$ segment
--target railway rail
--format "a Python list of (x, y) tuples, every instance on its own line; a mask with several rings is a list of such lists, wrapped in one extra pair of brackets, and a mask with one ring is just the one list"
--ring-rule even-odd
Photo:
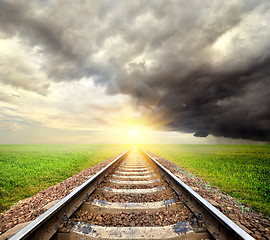
[(185, 184), (162, 165), (141, 149), (137, 147), (133, 147), (125, 152), (120, 156), (65, 197), (59, 201), (52, 207), (10, 238), (10, 240), (25, 239), (52, 239), (56, 240), (73, 239), (191, 239), (197, 240), (227, 239), (231, 240), (242, 239), (249, 240), (253, 238)]

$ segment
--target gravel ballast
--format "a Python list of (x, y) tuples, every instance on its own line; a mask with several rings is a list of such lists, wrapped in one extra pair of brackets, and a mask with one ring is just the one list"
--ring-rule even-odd
[(86, 211), (80, 211), (75, 218), (72, 219), (73, 222), (80, 221), (105, 226), (111, 226), (118, 227), (116, 226), (135, 227), (161, 226), (171, 225), (177, 223), (177, 222), (190, 221), (194, 220), (194, 216), (187, 207), (180, 210), (175, 210), (162, 212), (150, 213), (145, 211), (138, 213), (128, 213), (120, 212), (116, 214), (98, 214), (90, 213)]
[(114, 193), (116, 194), (105, 196), (101, 194), (94, 194), (91, 199), (98, 199), (110, 202), (118, 202), (122, 203), (127, 202), (155, 202), (164, 200), (175, 199), (177, 198), (175, 193), (171, 193), (155, 194), (135, 194), (137, 195), (131, 194), (118, 194)]

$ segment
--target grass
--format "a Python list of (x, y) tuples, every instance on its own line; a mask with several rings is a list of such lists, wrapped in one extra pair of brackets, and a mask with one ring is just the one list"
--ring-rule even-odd
[(142, 147), (174, 163), (180, 167), (200, 177), (207, 181), (212, 185), (217, 187), (233, 196), (243, 203), (249, 205), (254, 209), (269, 217), (270, 213), (270, 145), (143, 145)]
[(110, 144), (112, 145), (0, 145), (0, 212), (7, 210), (11, 205), (24, 198), (32, 196), (38, 192), (56, 184), (81, 171), (97, 164), (127, 149), (127, 145), (116, 145)]

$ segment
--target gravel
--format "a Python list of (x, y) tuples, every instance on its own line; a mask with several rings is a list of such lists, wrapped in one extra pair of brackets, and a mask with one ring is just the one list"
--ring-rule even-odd
[(100, 214), (90, 213), (86, 211), (79, 211), (76, 216), (71, 220), (75, 222), (77, 221), (81, 221), (104, 226), (114, 226), (137, 227), (160, 226), (164, 226), (174, 224), (178, 222), (187, 221), (194, 221), (194, 216), (187, 207), (184, 207), (180, 210), (168, 211), (152, 213), (148, 213), (147, 211), (143, 211), (139, 213), (126, 213), (122, 212), (115, 214)]
[(200, 195), (208, 201), (225, 215), (231, 219), (253, 237), (259, 240), (270, 240), (270, 219), (257, 212), (252, 210), (251, 207), (242, 204), (236, 199), (232, 197), (228, 194), (224, 192), (217, 188), (210, 186), (210, 184), (202, 179), (190, 173), (179, 167), (167, 160), (153, 153), (147, 152), (165, 167), (178, 177)]
[(172, 199), (176, 199), (177, 197), (177, 195), (175, 193), (171, 192), (166, 192), (162, 194), (117, 194), (110, 195), (96, 194), (94, 193), (91, 198), (92, 199), (97, 199), (104, 200), (110, 202), (152, 202), (165, 200)]

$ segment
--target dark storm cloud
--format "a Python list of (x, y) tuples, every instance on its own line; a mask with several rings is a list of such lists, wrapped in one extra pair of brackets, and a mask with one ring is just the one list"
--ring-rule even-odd
[(172, 128), (190, 132), (197, 131), (193, 136), (204, 137), (210, 134), (227, 137), (260, 140), (269, 140), (270, 126), (270, 112), (269, 108), (270, 100), (269, 67), (266, 65), (260, 67), (256, 66), (256, 71), (238, 72), (227, 74), (220, 74), (220, 75), (208, 73), (208, 75), (197, 76), (192, 81), (188, 78), (177, 85), (174, 85), (174, 89), (169, 90), (160, 103), (161, 106), (170, 107), (172, 108), (170, 115), (174, 120), (172, 124)]
[(261, 140), (270, 140), (270, 94), (269, 90), (270, 34), (270, 5), (268, 0), (208, 1), (100, 1), (78, 1), (74, 3), (60, 1), (22, 1), (18, 4), (11, 1), (0, 1), (0, 28), (5, 37), (19, 36), (25, 44), (40, 47), (40, 55), (43, 59), (41, 67), (47, 77), (55, 81), (72, 81), (85, 77), (94, 79), (95, 83), (105, 86), (108, 94), (126, 94), (134, 98), (138, 109), (143, 107), (152, 112), (152, 117), (162, 115), (170, 129), (193, 133), (199, 137), (205, 137), (209, 134), (228, 137)]

